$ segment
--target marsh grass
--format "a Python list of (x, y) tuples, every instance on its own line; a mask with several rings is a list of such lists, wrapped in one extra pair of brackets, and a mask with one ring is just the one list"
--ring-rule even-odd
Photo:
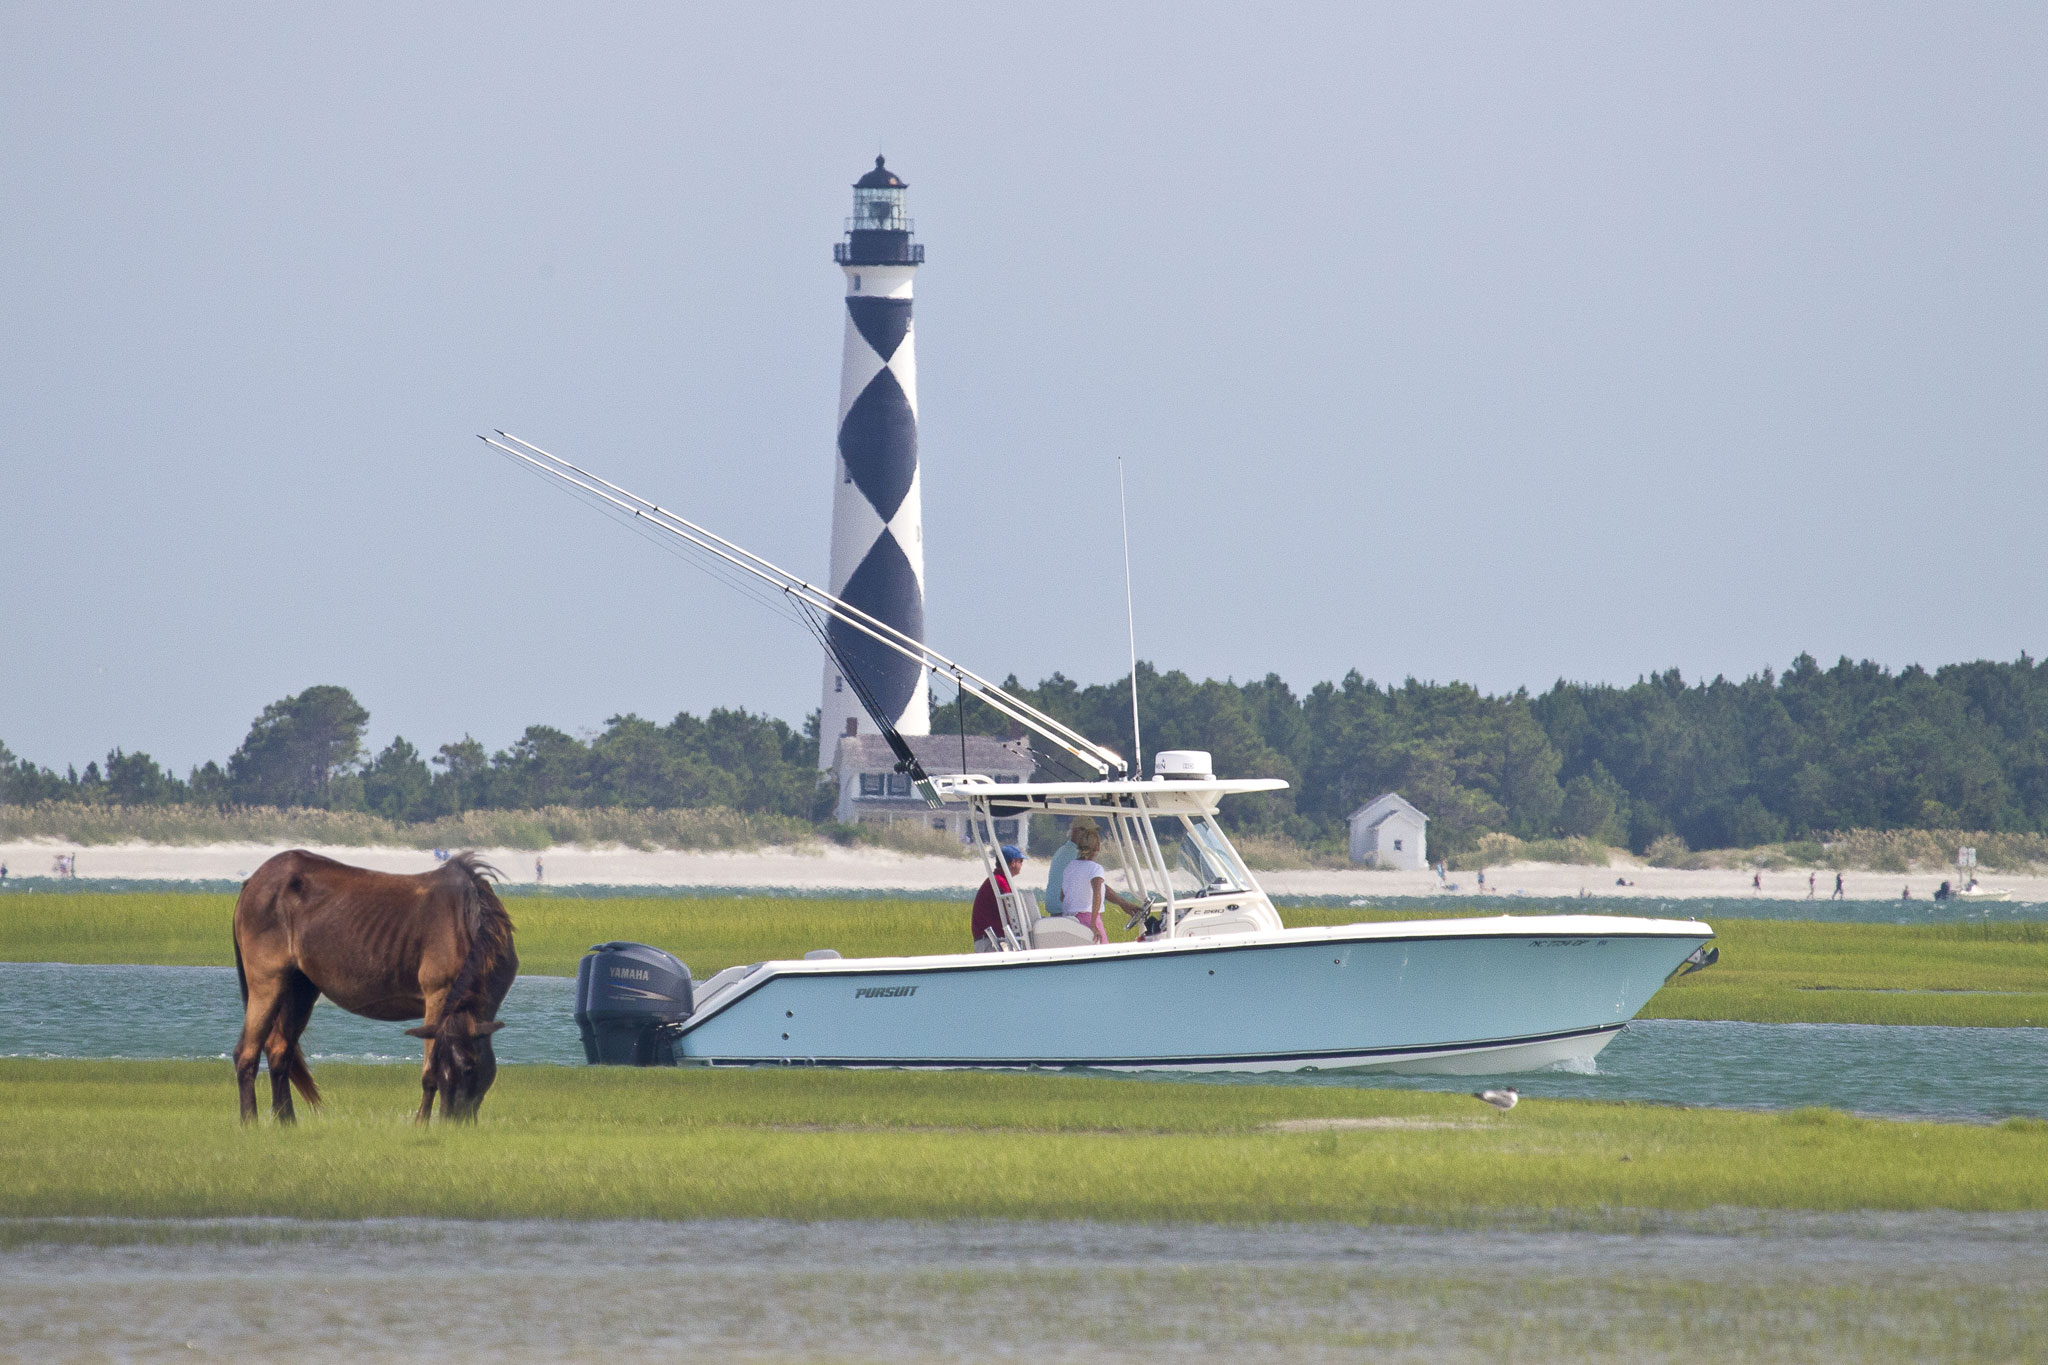
[(0, 1216), (606, 1218), (998, 1218), (1136, 1221), (1489, 1223), (1505, 1218), (1626, 1224), (1630, 1210), (2048, 1209), (2048, 1131), (1897, 1122), (1802, 1110), (1786, 1116), (1535, 1099), (1471, 1128), (1270, 1132), (1278, 1119), (1343, 1116), (1474, 1117), (1476, 1101), (1422, 1092), (1180, 1085), (1051, 1074), (505, 1068), (475, 1128), (415, 1128), (408, 1120), (418, 1081), (401, 1068), (328, 1065), (321, 1074), (330, 1104), (292, 1131), (236, 1125), (231, 1080), (222, 1064), (0, 1061)]
[(2028, 922), (1897, 926), (1750, 920), (1725, 922), (1715, 928), (1722, 957), (1716, 966), (1670, 983), (1651, 1000), (1641, 1017), (1792, 1022), (2048, 1027), (2048, 925)]
[[(1718, 966), (1677, 980), (1654, 996), (1642, 1017), (1764, 1022), (2048, 1026), (2048, 925), (2028, 922), (1904, 926), (1732, 919), (1717, 926)], [(779, 897), (668, 897), (585, 899), (550, 896), (511, 900), (522, 970), (539, 975), (573, 975), (579, 957), (593, 944), (618, 939), (651, 943), (677, 953), (700, 979), (727, 966), (833, 948), (848, 956), (914, 955), (961, 950), (965, 936), (966, 904), (939, 900), (813, 900)], [(0, 960), (232, 966), (232, 896), (194, 893), (30, 893), (0, 896)], [(1321, 908), (1284, 911), (1292, 927), (1409, 918), (1399, 912)], [(1492, 912), (1445, 908), (1438, 917)]]
[(514, 811), (480, 810), (422, 823), (394, 822), (369, 813), (308, 808), (218, 807), (207, 805), (126, 806), (50, 801), (31, 805), (0, 805), (0, 839), (51, 839), (87, 846), (134, 841), (174, 845), (240, 842), (289, 846), (310, 844), (351, 847), (546, 849), (560, 844), (619, 845), (639, 849), (744, 849), (814, 841), (817, 832), (809, 822), (780, 816), (742, 813), (723, 808), (659, 809), (556, 807)]
[[(2048, 925), (2035, 922), (1905, 925), (1726, 919), (1714, 925), (1720, 958), (1716, 966), (1669, 983), (1653, 997), (1638, 1017), (1776, 1023), (1836, 1023), (2011, 1027), (2048, 1027)], [(1409, 919), (1405, 912), (1319, 908), (1284, 911), (1289, 926)], [(1441, 917), (1454, 918), (1498, 912), (1476, 909), (1445, 911)]]
[[(682, 957), (700, 979), (727, 965), (801, 956), (808, 950), (830, 947), (851, 955), (912, 955), (965, 949), (965, 904), (925, 900), (812, 900), (778, 897), (670, 897), (582, 899), (552, 896), (510, 899), (522, 972), (573, 976), (578, 959), (594, 944), (619, 938), (656, 944)], [(0, 960), (232, 966), (231, 930), (234, 896), (196, 893), (30, 893), (0, 897)]]

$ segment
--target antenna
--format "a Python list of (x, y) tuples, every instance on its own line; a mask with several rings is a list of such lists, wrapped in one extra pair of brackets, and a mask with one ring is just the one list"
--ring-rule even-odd
[(1142, 761), (1142, 742), (1139, 724), (1138, 683), (1136, 668), (1134, 612), (1131, 578), (1128, 525), (1123, 459), (1118, 455), (1117, 462), (1119, 486), (1120, 520), (1122, 529), (1127, 608), (1127, 625), (1130, 651), (1134, 757), (1130, 774), (1134, 780), (1142, 780), (1144, 772)]

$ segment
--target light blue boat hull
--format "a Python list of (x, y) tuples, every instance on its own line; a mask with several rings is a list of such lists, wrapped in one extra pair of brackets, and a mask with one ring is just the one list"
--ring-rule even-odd
[(679, 1037), (678, 1056), (698, 1063), (916, 1067), (1089, 1067), (1182, 1070), (1279, 1070), (1363, 1068), (1478, 1074), (1533, 1068), (1596, 1054), (1713, 931), (1704, 923), (1591, 916), (1554, 916), (1366, 925), (1037, 952), (765, 963), (737, 985), (706, 997)]

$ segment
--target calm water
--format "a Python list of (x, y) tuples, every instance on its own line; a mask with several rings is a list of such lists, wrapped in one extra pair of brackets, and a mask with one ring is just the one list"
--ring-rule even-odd
[(173, 1223), (126, 1220), (0, 1220), (0, 1355), (30, 1359), (296, 1359), (1049, 1361), (1210, 1360), (2031, 1360), (2048, 1325), (2048, 1222), (2038, 1215), (1752, 1216), (1738, 1229), (1704, 1217), (1631, 1233), (1304, 1227), (1129, 1227), (1065, 1223), (625, 1223), (228, 1220)]
[(1632, 1023), (1583, 1071), (1559, 1069), (1508, 1076), (1436, 1077), (1325, 1073), (1184, 1077), (1230, 1084), (1332, 1085), (1463, 1091), (1513, 1084), (1526, 1096), (1642, 1101), (1693, 1106), (1763, 1109), (1821, 1106), (1874, 1115), (1980, 1121), (2016, 1116), (2048, 1117), (2048, 1030), (1647, 1020)]
[[(2048, 1117), (2048, 1030), (1638, 1021), (1607, 1046), (1590, 1072), (1549, 1071), (1510, 1077), (1413, 1077), (1339, 1072), (1167, 1077), (1221, 1084), (1323, 1085), (1468, 1091), (1493, 1083), (1512, 1083), (1529, 1095), (1765, 1109), (1818, 1105), (1871, 1114), (1978, 1121), (2014, 1116)], [(226, 1057), (240, 1029), (240, 1007), (234, 972), (227, 968), (0, 963), (0, 1056), (173, 1059)], [(572, 1019), (573, 982), (565, 977), (521, 976), (500, 1011), (508, 1027), (495, 1038), (500, 1062), (582, 1065), (582, 1051)], [(321, 1001), (304, 1040), (312, 1061), (418, 1062), (421, 1046), (397, 1024), (360, 1019)]]

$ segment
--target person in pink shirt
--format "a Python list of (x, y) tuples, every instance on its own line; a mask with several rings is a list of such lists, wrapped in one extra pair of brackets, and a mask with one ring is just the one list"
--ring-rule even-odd
[(1093, 829), (1082, 829), (1077, 826), (1070, 835), (1079, 855), (1067, 866), (1064, 874), (1062, 899), (1067, 914), (1089, 927), (1098, 943), (1109, 942), (1101, 919), (1105, 902), (1112, 903), (1129, 912), (1139, 911), (1142, 907), (1119, 894), (1108, 886), (1105, 869), (1099, 861), (1100, 835)]

